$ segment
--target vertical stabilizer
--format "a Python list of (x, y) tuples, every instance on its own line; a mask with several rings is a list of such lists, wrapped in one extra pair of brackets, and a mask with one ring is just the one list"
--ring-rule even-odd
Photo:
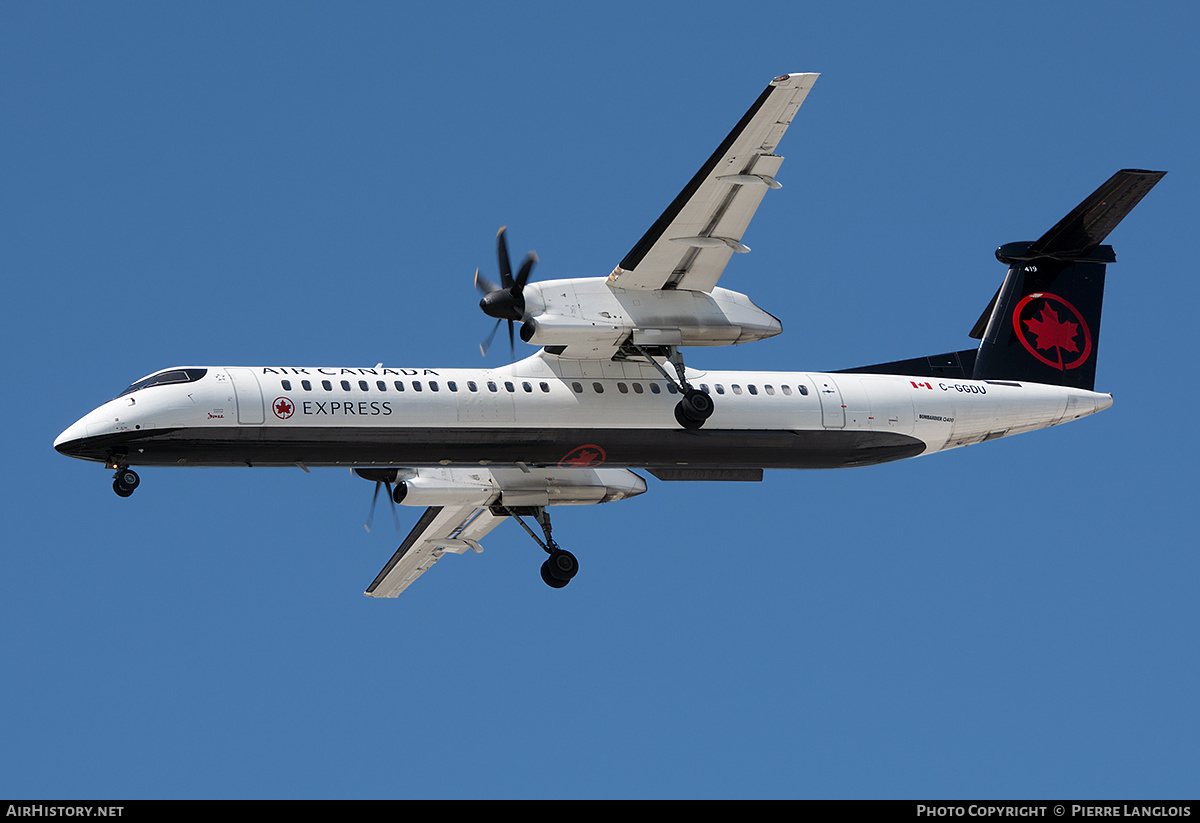
[(1166, 172), (1123, 170), (1116, 173), (1037, 241), (1004, 244), (995, 252), (998, 259), (1010, 266), (1005, 281), (971, 333), (982, 339), (972, 374), (975, 379), (1006, 379), (1069, 386), (1091, 390), (1094, 386), (1106, 264), (1116, 262), (1112, 247), (1101, 244), (1104, 239), (1163, 176)]

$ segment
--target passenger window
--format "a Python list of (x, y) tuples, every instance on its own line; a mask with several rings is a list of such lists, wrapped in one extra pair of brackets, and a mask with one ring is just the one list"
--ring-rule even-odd
[(369, 383), (365, 380), (359, 380), (358, 383), (360, 389), (364, 392), (369, 392)]
[(477, 389), (477, 384), (473, 381), (468, 381), (467, 385), (469, 392), (477, 392), (478, 388)]
[(737, 384), (732, 384), (732, 390), (735, 395), (741, 395), (743, 392), (741, 386)]
[(450, 392), (457, 392), (457, 385), (456, 381), (448, 381), (447, 385)]
[(635, 381), (632, 385), (634, 392), (638, 394), (643, 394), (644, 390), (641, 384)]
[(437, 392), (439, 389), (438, 383), (435, 381), (430, 381), (429, 388), (431, 392)]
[(332, 391), (332, 386), (331, 381), (327, 380), (322, 380), (322, 386), (325, 391)]
[(402, 381), (396, 380), (394, 382), (394, 386), (397, 391), (403, 392), (405, 389), (404, 385)]
[(604, 388), (602, 383), (598, 382), (593, 382), (593, 388), (596, 393), (600, 394), (604, 392)]
[(351, 387), (350, 382), (346, 380), (343, 380), (339, 382), (341, 386), (344, 391), (350, 391)]
[(487, 381), (487, 387), (489, 391), (494, 393), (498, 391), (498, 388), (496, 383), (492, 381)]
[(531, 384), (528, 382), (522, 382), (522, 386), (525, 392), (532, 393), (533, 389)]
[(420, 381), (412, 381), (413, 391), (422, 392), (422, 385)]
[(540, 382), (539, 385), (543, 393), (550, 393), (550, 388), (548, 383), (544, 382)]
[(710, 393), (709, 388), (707, 384), (701, 384), (700, 389), (703, 393), (708, 394)]
[(722, 384), (716, 384), (716, 391), (718, 395), (725, 395), (725, 390)]
[(669, 393), (677, 395), (678, 391), (674, 383), (667, 383), (667, 389)]
[(790, 396), (792, 393), (790, 386), (784, 384), (781, 388), (784, 395)]
[(799, 385), (798, 389), (801, 395), (807, 396), (808, 392), (808, 388), (804, 385)]
[(572, 385), (573, 390), (577, 393), (582, 393), (583, 389), (582, 385), (578, 382), (573, 382)]
[(284, 391), (291, 391), (291, 384), (289, 380), (282, 380), (281, 385)]
[(750, 384), (747, 388), (751, 395), (757, 395), (758, 393), (757, 388), (754, 384)]
[(302, 380), (301, 382), (302, 386), (305, 391), (311, 391), (312, 389), (311, 382), (308, 380)]
[(620, 393), (625, 394), (629, 392), (628, 386), (623, 382), (618, 382), (617, 387)]
[(768, 384), (764, 386), (764, 388), (767, 394), (773, 396), (775, 393), (774, 387)]
[(657, 394), (661, 393), (661, 388), (658, 384), (654, 382), (650, 382), (649, 385), (650, 389), (653, 394)]
[(509, 393), (515, 392), (515, 388), (514, 384), (510, 381), (506, 381), (504, 385), (506, 389)]
[(377, 389), (381, 392), (386, 392), (387, 388), (386, 387), (386, 382), (381, 380), (376, 382)]

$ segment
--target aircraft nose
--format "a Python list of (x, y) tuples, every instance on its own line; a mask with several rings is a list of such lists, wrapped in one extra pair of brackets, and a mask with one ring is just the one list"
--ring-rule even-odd
[(85, 430), (82, 418), (74, 423), (57, 436), (54, 442), (54, 447), (59, 453), (70, 456), (74, 451), (72, 446), (85, 437)]

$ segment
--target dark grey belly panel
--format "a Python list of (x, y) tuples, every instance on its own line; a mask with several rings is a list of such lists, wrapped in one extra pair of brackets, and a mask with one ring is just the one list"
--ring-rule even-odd
[(807, 431), (551, 428), (528, 429), (470, 428), (410, 429), (386, 428), (285, 428), (242, 427), (159, 430), (88, 438), (61, 445), (58, 450), (70, 456), (99, 461), (116, 459), (129, 465), (288, 466), (376, 465), (389, 466), (512, 464), (520, 462), (532, 466), (599, 466), (641, 468), (678, 465), (715, 467), (834, 468), (876, 464), (920, 455), (926, 445), (915, 437), (887, 432), (831, 430)]

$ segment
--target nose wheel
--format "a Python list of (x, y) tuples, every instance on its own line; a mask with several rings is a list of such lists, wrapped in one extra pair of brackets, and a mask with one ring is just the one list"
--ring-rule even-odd
[(136, 472), (131, 469), (125, 468), (117, 470), (114, 476), (113, 483), (113, 489), (116, 494), (123, 498), (129, 497), (140, 484), (140, 478)]

